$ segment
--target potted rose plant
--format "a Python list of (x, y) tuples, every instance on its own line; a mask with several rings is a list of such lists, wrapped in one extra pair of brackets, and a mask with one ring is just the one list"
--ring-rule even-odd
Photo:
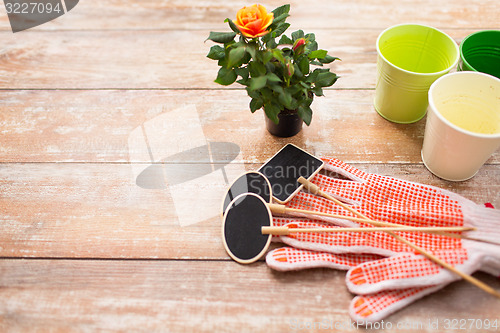
[(246, 91), (251, 98), (250, 105), (251, 113), (263, 108), (266, 116), (267, 129), (273, 134), (279, 136), (293, 136), (301, 130), (303, 122), (309, 125), (312, 119), (311, 105), (314, 96), (323, 96), (323, 88), (331, 86), (336, 82), (338, 76), (327, 68), (320, 68), (325, 64), (331, 63), (339, 58), (329, 55), (327, 51), (319, 49), (313, 33), (306, 34), (301, 30), (293, 32), (290, 37), (284, 34), (291, 24), (285, 22), (289, 15), (290, 5), (284, 5), (268, 13), (265, 7), (256, 4), (239, 10), (235, 20), (226, 19), (232, 32), (210, 32), (208, 39), (218, 44), (212, 46), (207, 57), (217, 61), (220, 67), (215, 82), (225, 86), (236, 82), (246, 87)]

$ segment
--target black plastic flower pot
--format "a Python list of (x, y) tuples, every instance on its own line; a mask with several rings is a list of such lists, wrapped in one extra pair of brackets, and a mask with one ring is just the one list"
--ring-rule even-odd
[(266, 127), (269, 133), (275, 136), (280, 137), (291, 137), (295, 135), (301, 131), (303, 123), (303, 119), (298, 116), (297, 111), (293, 110), (284, 110), (278, 114), (279, 123), (277, 124), (270, 119), (266, 116), (265, 118), (266, 122)]

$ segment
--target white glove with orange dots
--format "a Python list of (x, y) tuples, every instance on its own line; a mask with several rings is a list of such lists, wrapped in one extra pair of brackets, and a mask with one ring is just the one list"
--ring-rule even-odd
[[(319, 174), (312, 181), (324, 191), (344, 202), (371, 219), (408, 226), (472, 226), (477, 230), (467, 232), (466, 236), (480, 241), (454, 238), (436, 234), (401, 232), (394, 232), (467, 274), (480, 270), (496, 274), (500, 273), (500, 246), (485, 242), (500, 242), (500, 211), (480, 206), (454, 193), (434, 187), (363, 172), (336, 159), (325, 159), (325, 168), (348, 179), (334, 178)], [(274, 250), (268, 254), (266, 261), (270, 267), (279, 270), (290, 270), (321, 266), (349, 270), (346, 280), (349, 290), (358, 295), (351, 303), (350, 314), (354, 320), (369, 322), (378, 321), (416, 300), (443, 287), (460, 277), (432, 262), (385, 232), (365, 233), (298, 233), (279, 237), (281, 241), (293, 247)], [(349, 216), (355, 215), (330, 201), (301, 191), (287, 206)], [(334, 227), (331, 222), (342, 226), (356, 226), (353, 222), (309, 215), (316, 220), (304, 219), (275, 218), (275, 224), (297, 227)]]

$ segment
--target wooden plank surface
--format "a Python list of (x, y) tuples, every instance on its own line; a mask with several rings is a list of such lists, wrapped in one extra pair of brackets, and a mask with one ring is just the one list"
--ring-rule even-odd
[[(27, 34), (21, 38), (9, 32), (0, 32), (5, 43), (0, 54), (4, 60), (0, 65), (0, 89), (98, 89), (102, 88), (129, 89), (152, 88), (156, 89), (175, 88), (191, 89), (198, 88), (222, 89), (214, 81), (218, 69), (216, 62), (205, 57), (212, 43), (203, 41), (208, 37), (209, 29), (198, 31), (175, 30), (161, 31), (71, 31), (58, 33), (41, 31)], [(381, 30), (377, 29), (370, 30), (353, 28), (348, 30), (324, 29), (315, 32), (320, 47), (342, 59), (327, 66), (342, 77), (332, 88), (355, 88), (374, 89), (376, 77), (376, 39)], [(447, 33), (458, 42), (476, 29), (447, 29)], [(230, 87), (241, 89), (237, 84)], [(85, 55), (75, 58), (75, 54)]]
[[(249, 113), (249, 98), (244, 90), (168, 90), (164, 91), (148, 90), (46, 91), (16, 90), (12, 91), (0, 91), (4, 111), (0, 115), (0, 124), (2, 131), (0, 158), (4, 162), (148, 162), (150, 157), (142, 158), (130, 150), (129, 140), (134, 130), (146, 123), (164, 119), (168, 123), (171, 112), (190, 105), (196, 109), (202, 131), (208, 141), (232, 142), (240, 147), (243, 161), (247, 163), (262, 163), (269, 158), (287, 142), (292, 142), (319, 156), (334, 156), (347, 162), (421, 163), (420, 151), (422, 146), (425, 123), (425, 119), (410, 125), (394, 124), (386, 121), (375, 112), (373, 105), (374, 90), (327, 90), (324, 97), (317, 98), (312, 106), (314, 114), (312, 124), (295, 137), (287, 139), (273, 137), (265, 130), (263, 112)], [(155, 133), (159, 136), (167, 135), (157, 154), (164, 155), (169, 150), (167, 133)], [(496, 152), (487, 163), (500, 164), (500, 152)], [(216, 160), (224, 159), (225, 151), (216, 151)], [(185, 128), (178, 126), (176, 135), (182, 136)]]
[[(227, 259), (221, 240), (220, 216), (215, 214), (190, 225), (181, 225), (175, 210), (195, 204), (199, 210), (219, 212), (221, 197), (228, 185), (223, 183), (205, 184), (215, 196), (211, 198), (198, 196), (202, 189), (195, 186), (187, 193), (194, 193), (174, 202), (171, 188), (150, 189), (139, 187), (129, 164), (30, 163), (26, 164), (3, 164), (0, 168), (2, 179), (0, 183), (0, 257), (73, 258), (139, 258), (162, 259)], [(474, 179), (468, 182), (457, 184), (441, 180), (429, 174), (422, 165), (353, 164), (361, 170), (436, 186), (453, 191), (479, 204), (489, 202), (500, 207), (500, 168), (496, 165), (485, 166)], [(244, 167), (249, 170), (257, 170), (258, 164), (248, 164)], [(229, 169), (239, 167), (230, 164)], [(181, 169), (190, 165), (180, 165)]]
[[(498, 3), (494, 0), (455, 1), (451, 0), (441, 0), (438, 5), (433, 0), (420, 0), (416, 3), (411, 1), (401, 1), (395, 2), (390, 0), (374, 1), (323, 1), (315, 0), (308, 2), (294, 0), (286, 2), (291, 4), (291, 16), (287, 21), (299, 28), (319, 30), (326, 28), (349, 29), (353, 28), (376, 29), (380, 30), (392, 25), (405, 22), (417, 22), (443, 28), (469, 27), (474, 28), (498, 28)], [(177, 0), (173, 1), (149, 0), (136, 1), (132, 0), (102, 0), (97, 3), (86, 1), (82, 1), (68, 14), (41, 26), (34, 28), (35, 31), (86, 30), (199, 30), (225, 28), (224, 19), (228, 17), (233, 18), (237, 9), (252, 4), (241, 0), (228, 2), (224, 1)], [(3, 14), (0, 20), (0, 30), (10, 30), (7, 18)], [(284, 3), (276, 0), (269, 0), (262, 4), (274, 9)], [(3, 5), (0, 9), (4, 14)]]
[[(445, 188), (481, 204), (489, 202), (500, 208), (500, 150), (495, 153), (472, 180), (456, 183), (444, 181), (430, 174), (423, 166), (420, 155), (426, 119), (411, 125), (396, 125), (383, 120), (373, 109), (376, 68), (376, 38), (381, 31), (394, 24), (413, 22), (434, 26), (448, 33), (458, 44), (469, 33), (484, 29), (500, 29), (500, 9), (494, 0), (393, 1), (291, 1), (290, 31), (301, 29), (316, 33), (320, 46), (343, 60), (329, 65), (342, 78), (313, 103), (313, 124), (291, 139), (274, 138), (265, 131), (262, 110), (252, 115), (248, 109), (249, 98), (240, 86), (222, 87), (214, 83), (218, 65), (205, 57), (212, 42), (204, 42), (210, 31), (226, 31), (225, 18), (234, 16), (237, 9), (250, 4), (243, 1), (159, 0), (131, 1), (82, 1), (65, 16), (24, 32), (12, 34), (4, 6), (0, 4), (0, 245), (0, 332), (92, 332), (97, 331), (212, 332), (363, 331), (349, 326), (348, 306), (353, 296), (345, 289), (345, 272), (323, 269), (283, 273), (272, 271), (261, 261), (247, 267), (230, 261), (221, 243), (220, 196), (234, 175), (257, 168), (289, 141), (316, 155), (337, 157), (363, 170)], [(383, 329), (387, 332), (415, 331), (434, 332), (428, 320), (439, 320), (442, 330), (445, 319), (459, 318), (500, 320), (498, 301), (465, 282), (456, 282), (385, 319), (387, 323), (418, 326)], [(481, 272), (474, 275), (499, 291), (500, 280)], [(264, 4), (272, 9), (283, 3), (271, 0)], [(336, 323), (343, 325), (340, 329), (330, 329)]]
[[(344, 272), (322, 269), (284, 273), (271, 271), (262, 263), (244, 266), (224, 261), (209, 262), (191, 261), (146, 261), (2, 260), (0, 264), (0, 285), (10, 288), (0, 288), (0, 311), (3, 315), (0, 329), (14, 328), (18, 331), (30, 331), (36, 327), (43, 327), (45, 331), (139, 331), (182, 332), (188, 331), (205, 332), (267, 332), (320, 331), (349, 332), (364, 331), (352, 326), (346, 311), (352, 295), (344, 287)], [(474, 286), (462, 282), (457, 282), (405, 309), (385, 321), (393, 325), (392, 329), (385, 328), (382, 332), (436, 332), (429, 325), (429, 320), (440, 322), (440, 327), (444, 327), (444, 320), (451, 318), (491, 319), (498, 315), (496, 299), (478, 293)], [(485, 274), (476, 274), (478, 278), (499, 288), (500, 282)], [(467, 332), (479, 332), (484, 330), (471, 329)], [(315, 324), (317, 329), (306, 328)], [(397, 324), (404, 328), (398, 330)]]

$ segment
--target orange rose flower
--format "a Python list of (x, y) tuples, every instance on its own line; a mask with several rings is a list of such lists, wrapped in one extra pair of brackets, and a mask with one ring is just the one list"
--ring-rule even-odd
[(260, 37), (266, 35), (269, 31), (266, 29), (272, 24), (274, 17), (273, 13), (268, 13), (266, 8), (261, 5), (256, 4), (249, 7), (244, 7), (237, 12), (237, 19), (233, 21), (243, 35), (248, 38), (253, 38)]

